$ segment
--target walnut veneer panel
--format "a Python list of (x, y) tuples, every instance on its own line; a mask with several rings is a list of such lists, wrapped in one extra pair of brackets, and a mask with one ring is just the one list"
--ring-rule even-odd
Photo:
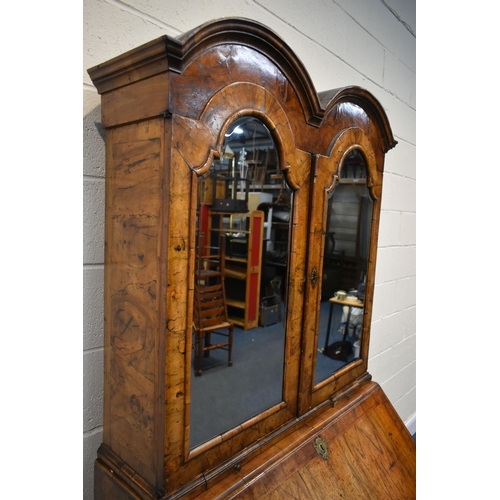
[[(416, 497), (416, 444), (380, 387), (373, 382), (348, 397), (355, 400), (344, 408), (328, 410), (306, 426), (318, 432), (312, 433), (303, 429), (293, 444), (286, 440), (270, 450), (268, 463), (257, 464), (265, 458), (259, 457), (240, 468), (238, 482), (232, 477), (209, 489), (197, 498), (205, 500), (228, 498), (242, 500), (256, 500), (293, 499), (316, 500), (339, 499), (346, 500), (375, 499), (412, 499)], [(317, 453), (314, 445), (318, 436), (327, 443), (329, 458), (325, 460)]]
[(160, 138), (163, 132), (163, 123), (157, 120), (138, 125), (134, 124), (109, 131), (107, 145), (106, 216), (105, 360), (105, 425), (104, 442), (150, 483), (155, 482), (159, 464), (154, 442), (161, 436), (157, 419), (156, 399), (158, 343), (159, 287), (159, 241), (162, 159)]

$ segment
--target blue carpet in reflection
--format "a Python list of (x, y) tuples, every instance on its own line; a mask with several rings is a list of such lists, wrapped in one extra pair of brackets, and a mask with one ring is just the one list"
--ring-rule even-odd
[[(192, 370), (191, 383), (190, 447), (193, 448), (257, 415), (282, 401), (284, 349), (284, 339), (283, 322), (266, 327), (259, 327), (246, 331), (238, 327), (234, 328), (233, 353), (233, 366), (227, 366), (227, 352), (221, 349), (210, 352), (210, 356), (203, 359), (203, 376), (195, 376)], [(328, 358), (321, 353), (325, 342), (328, 319), (329, 302), (323, 302), (321, 306), (320, 325), (316, 366), (315, 383), (319, 383), (347, 363)], [(340, 306), (335, 306), (330, 343), (341, 338), (338, 333), (342, 311)], [(213, 335), (212, 343), (218, 342), (217, 336)]]

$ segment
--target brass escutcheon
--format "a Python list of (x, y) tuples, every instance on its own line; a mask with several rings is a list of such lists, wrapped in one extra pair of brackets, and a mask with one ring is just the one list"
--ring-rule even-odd
[(327, 444), (326, 443), (322, 438), (318, 437), (315, 441), (315, 445), (314, 447), (317, 452), (323, 459), (328, 460), (329, 457), (328, 452)]
[(315, 267), (312, 272), (311, 277), (310, 277), (313, 289), (314, 289), (315, 285), (316, 285), (317, 277), (317, 271)]

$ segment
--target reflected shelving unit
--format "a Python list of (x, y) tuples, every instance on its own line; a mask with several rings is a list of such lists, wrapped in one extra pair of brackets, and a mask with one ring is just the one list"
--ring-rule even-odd
[(220, 234), (224, 234), (226, 238), (226, 250), (225, 277), (226, 299), (230, 321), (246, 330), (258, 327), (259, 313), (264, 219), (264, 212), (255, 210), (247, 213), (232, 213), (209, 210), (207, 233), (211, 241), (218, 239)]

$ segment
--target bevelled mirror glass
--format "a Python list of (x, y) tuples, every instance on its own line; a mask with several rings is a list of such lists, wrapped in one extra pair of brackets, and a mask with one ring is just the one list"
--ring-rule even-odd
[(271, 133), (261, 120), (253, 116), (245, 116), (233, 122), (226, 132), (221, 155), (199, 181), (197, 210), (196, 253), (193, 317), (193, 342), (190, 409), (190, 445), (191, 449), (239, 425), (282, 401), (285, 340), (284, 326), (288, 268), (288, 252), (292, 196), (280, 168), (278, 149)]
[(363, 332), (364, 307), (367, 263), (368, 263), (373, 204), (366, 181), (367, 177), (366, 163), (360, 150), (354, 149), (346, 157), (341, 167), (338, 182), (329, 195), (326, 218), (326, 231), (324, 237), (324, 253), (322, 275), (322, 285), (315, 378), (316, 385), (359, 357)]

